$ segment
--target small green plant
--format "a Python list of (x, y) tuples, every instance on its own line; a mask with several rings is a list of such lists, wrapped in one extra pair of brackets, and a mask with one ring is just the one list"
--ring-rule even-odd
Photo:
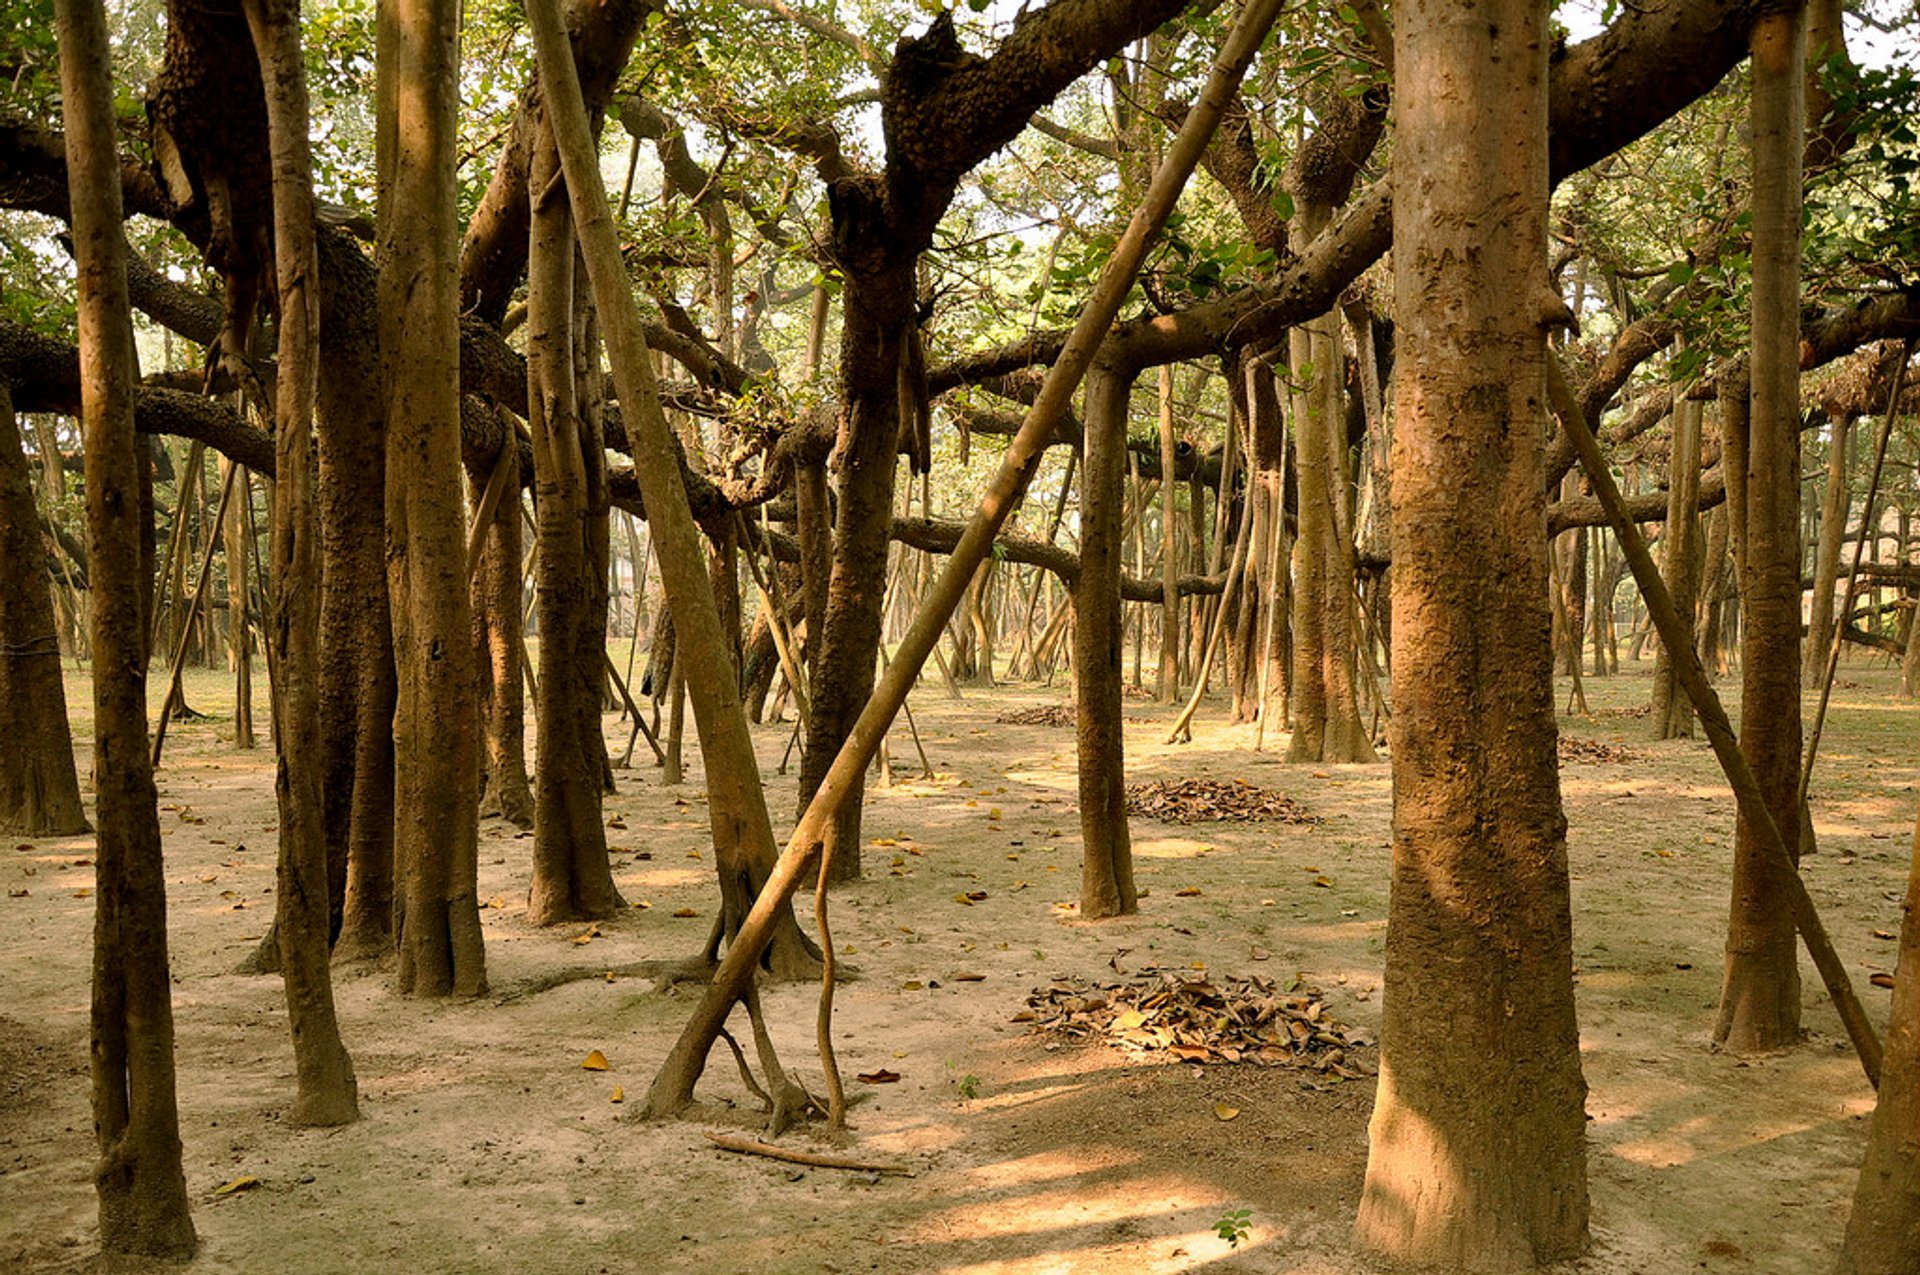
[(1252, 1211), (1246, 1208), (1240, 1208), (1226, 1213), (1213, 1224), (1213, 1229), (1219, 1237), (1229, 1243), (1230, 1247), (1237, 1248), (1238, 1244), (1249, 1237)]
[(979, 1095), (980, 1081), (978, 1077), (970, 1072), (961, 1076), (956, 1083), (958, 1093), (963, 1100), (971, 1101)]

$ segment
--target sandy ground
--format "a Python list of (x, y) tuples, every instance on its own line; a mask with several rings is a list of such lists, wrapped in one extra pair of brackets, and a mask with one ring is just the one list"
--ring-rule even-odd
[[(855, 1083), (854, 1148), (913, 1166), (912, 1178), (800, 1168), (713, 1150), (705, 1130), (751, 1131), (758, 1121), (730, 1064), (711, 1067), (698, 1120), (635, 1124), (615, 1089), (637, 1100), (689, 1009), (688, 994), (603, 975), (524, 995), (541, 976), (695, 952), (715, 907), (698, 770), (675, 789), (651, 769), (623, 772), (607, 809), (627, 911), (582, 943), (582, 925), (536, 931), (524, 919), (530, 843), (496, 819), (484, 825), (481, 880), (492, 995), (471, 1003), (400, 1000), (382, 972), (344, 976), (337, 990), (367, 1119), (339, 1131), (283, 1129), (292, 1064), (278, 980), (231, 973), (271, 918), (274, 844), (269, 754), (231, 750), (225, 675), (195, 673), (189, 698), (213, 717), (176, 726), (159, 780), (166, 847), (186, 1168), (205, 1272), (1001, 1272), (1364, 1272), (1346, 1241), (1364, 1166), (1370, 1081), (1330, 1085), (1291, 1069), (1136, 1065), (1104, 1048), (1051, 1048), (1010, 1019), (1046, 980), (1159, 965), (1306, 978), (1347, 1022), (1378, 1025), (1390, 795), (1387, 767), (1286, 768), (1214, 713), (1190, 746), (1163, 746), (1168, 709), (1130, 702), (1129, 778), (1236, 777), (1289, 792), (1325, 821), (1316, 827), (1134, 825), (1143, 904), (1139, 917), (1093, 925), (1071, 914), (1079, 875), (1070, 729), (994, 724), (999, 710), (1068, 700), (1064, 687), (917, 693), (914, 706), (937, 776), (917, 779), (904, 726), (893, 735), (900, 782), (869, 791), (867, 879), (834, 897), (835, 933), (858, 978), (840, 991), (837, 1035), (844, 1072), (897, 1071), (892, 1085)], [(1843, 1227), (1872, 1099), (1809, 965), (1805, 1045), (1783, 1056), (1738, 1060), (1707, 1048), (1726, 905), (1733, 806), (1704, 742), (1646, 743), (1647, 677), (1589, 680), (1595, 714), (1563, 729), (1631, 748), (1634, 761), (1565, 766), (1591, 1146), (1594, 1251), (1573, 1269), (1596, 1272), (1825, 1271)], [(91, 844), (83, 838), (0, 846), (0, 1271), (79, 1270), (95, 1241), (85, 1076)], [(1888, 966), (1915, 807), (1914, 707), (1895, 704), (1891, 670), (1848, 666), (1816, 789), (1820, 852), (1806, 872), (1835, 939), (1876, 1015), (1887, 1005), (1865, 976)], [(781, 986), (767, 1000), (786, 1062), (815, 1090), (814, 986)], [(1212, 1227), (1231, 1209), (1250, 1209), (1249, 1236), (1233, 1249)], [(788, 729), (755, 728), (771, 776)], [(83, 749), (89, 746), (85, 679), (70, 682)], [(792, 775), (769, 779), (775, 813), (791, 811)], [(596, 1048), (611, 1062), (604, 1074), (578, 1066)], [(216, 1195), (242, 1176), (258, 1187)]]

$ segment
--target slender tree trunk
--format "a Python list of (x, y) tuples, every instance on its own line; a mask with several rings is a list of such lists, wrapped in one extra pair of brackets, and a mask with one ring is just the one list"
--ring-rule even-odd
[(62, 675), (59, 642), (41, 533), (21, 435), (6, 387), (0, 384), (0, 739), (7, 743), (0, 751), (0, 833), (27, 837), (70, 835), (88, 830), (77, 777)]
[[(1767, 797), (1789, 854), (1798, 862), (1801, 820), (1795, 803), (1801, 747), (1800, 659), (1801, 577), (1798, 464), (1799, 432), (1798, 303), (1805, 34), (1799, 5), (1761, 14), (1752, 32), (1754, 193), (1751, 405), (1748, 431), (1744, 547), (1741, 563), (1743, 686), (1740, 743)], [(1737, 1053), (1781, 1049), (1798, 1041), (1800, 992), (1795, 929), (1786, 892), (1748, 820), (1738, 820), (1726, 970), (1714, 1039)]]
[[(1291, 763), (1321, 763), (1329, 722), (1328, 689), (1325, 673), (1330, 658), (1327, 649), (1327, 549), (1331, 541), (1328, 451), (1322, 416), (1313, 403), (1311, 386), (1293, 394), (1294, 457), (1298, 484), (1298, 534), (1293, 546), (1292, 669), (1290, 693), (1295, 728), (1285, 758)], [(1290, 334), (1291, 361), (1296, 369), (1310, 364), (1312, 341), (1306, 329), (1297, 328)]]
[[(1699, 400), (1683, 399), (1674, 406), (1667, 517), (1662, 541), (1664, 577), (1691, 645), (1699, 574), (1699, 518), (1697, 514), (1703, 405)], [(1692, 738), (1695, 714), (1681, 684), (1677, 654), (1663, 642), (1657, 653), (1651, 709), (1655, 739)]]
[(1541, 446), (1547, 354), (1540, 305), (1516, 302), (1543, 293), (1547, 205), (1547, 6), (1537, 0), (1404, 0), (1396, 8), (1395, 296), (1421, 299), (1399, 315), (1393, 486), (1394, 847), (1380, 1075), (1356, 1234), (1362, 1246), (1395, 1261), (1465, 1272), (1518, 1271), (1579, 1255), (1588, 1245), (1584, 1094), (1575, 1011), (1565, 829), (1557, 778)]
[[(709, 797), (709, 813), (722, 899), (722, 933), (732, 938), (758, 897), (778, 857), (751, 737), (739, 699), (737, 672), (722, 658), (726, 645), (679, 469), (679, 455), (663, 411), (594, 155), (594, 148), (558, 12), (551, 0), (538, 0), (528, 6), (544, 90), (580, 243), (653, 530), (653, 542), (677, 629), (675, 667), (682, 668), (701, 739)], [(784, 899), (761, 910), (772, 946), (765, 962), (776, 976), (792, 978), (818, 969)]]
[(1132, 913), (1138, 908), (1126, 807), (1121, 675), (1123, 605), (1120, 592), (1127, 413), (1132, 371), (1096, 361), (1088, 375), (1085, 394), (1084, 454), (1081, 469), (1081, 561), (1073, 599), (1080, 822), (1084, 847), (1080, 915), (1091, 920)]
[(1802, 672), (1803, 681), (1818, 686), (1824, 676), (1827, 657), (1832, 644), (1835, 625), (1835, 594), (1850, 503), (1847, 462), (1853, 417), (1843, 414), (1832, 419), (1825, 489), (1813, 565), (1813, 585), (1811, 593)]
[(591, 595), (604, 575), (592, 565), (585, 428), (576, 391), (573, 327), (575, 258), (572, 222), (550, 128), (543, 124), (534, 147), (530, 188), (550, 193), (534, 200), (529, 261), (528, 341), (529, 421), (533, 442), (539, 548), (536, 599), (540, 638), (534, 861), (528, 918), (538, 925), (611, 917), (621, 904), (611, 878), (602, 813), (599, 683), (605, 629), (595, 630)]
[(382, 156), (380, 343), (389, 403), (387, 513), (388, 574), (399, 692), (393, 726), (395, 750), (395, 939), (399, 955), (398, 986), (403, 993), (432, 996), (482, 994), (487, 982), (477, 897), (477, 681), (466, 583), (459, 449), (457, 230), (454, 181), (460, 14), (456, 0), (394, 0), (379, 24), (393, 122), (379, 131), (390, 152)]
[(1173, 480), (1177, 456), (1173, 404), (1173, 367), (1163, 364), (1159, 370), (1158, 385), (1162, 483), (1161, 489), (1162, 543), (1162, 624), (1158, 695), (1162, 703), (1171, 704), (1178, 701), (1180, 694), (1180, 611), (1182, 602), (1178, 587), (1178, 562), (1176, 543), (1178, 484)]
[(265, 83), (272, 168), (274, 236), (279, 324), (272, 545), (274, 607), (270, 639), (277, 649), (278, 711), (276, 782), (279, 845), (275, 925), (295, 1055), (297, 1091), (287, 1119), (293, 1125), (341, 1125), (358, 1119), (357, 1088), (351, 1061), (340, 1037), (331, 984), (327, 857), (318, 760), (320, 749), (317, 647), (322, 570), (313, 453), (313, 420), (318, 371), (320, 306), (307, 89), (296, 0), (246, 0), (244, 7)]
[(1900, 937), (1891, 1019), (1877, 1101), (1837, 1275), (1920, 1275), (1920, 828), (1918, 824)]
[[(226, 566), (228, 602), (228, 645), (235, 681), (234, 745), (237, 749), (250, 750), (256, 746), (253, 712), (248, 556), (250, 547), (251, 509), (251, 476), (244, 471), (236, 477), (239, 486), (240, 508), (231, 514), (224, 527), (225, 537), (223, 552)], [(227, 469), (235, 463), (223, 457), (221, 461), (223, 483)]]
[(143, 610), (139, 469), (132, 415), (136, 360), (127, 285), (120, 171), (105, 13), (97, 0), (58, 0), (56, 8), (76, 287), (88, 539), (95, 716), (96, 894), (91, 1007), (91, 1099), (100, 1158), (95, 1167), (101, 1246), (108, 1253), (187, 1260), (197, 1248), (186, 1192), (177, 1111), (164, 875), (156, 793), (148, 753), (145, 689), (147, 617)]
[[(525, 655), (522, 619), (522, 522), (520, 456), (516, 434), (503, 413), (503, 444), (488, 473), (469, 469), (474, 519), (485, 519), (472, 533), (480, 537), (477, 561), (470, 561), (470, 604), (473, 612), (475, 657), (479, 667), (479, 709), (483, 727), (481, 815), (497, 814), (523, 831), (534, 827), (534, 801), (525, 761), (525, 707), (522, 665)], [(499, 492), (491, 509), (486, 507), (487, 493), (494, 488)]]

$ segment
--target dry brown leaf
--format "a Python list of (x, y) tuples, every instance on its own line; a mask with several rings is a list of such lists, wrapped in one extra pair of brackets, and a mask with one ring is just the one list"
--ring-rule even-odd
[(697, 910), (690, 907), (682, 907), (672, 912), (671, 915), (676, 918), (688, 918), (697, 917), (699, 914)]
[(1240, 1109), (1224, 1103), (1216, 1103), (1213, 1107), (1213, 1112), (1217, 1119), (1223, 1122), (1234, 1120), (1240, 1115)]
[(610, 1070), (610, 1065), (602, 1050), (594, 1049), (579, 1064), (581, 1069), (593, 1071), (605, 1071)]
[(1875, 973), (1870, 976), (1869, 982), (1876, 987), (1890, 989), (1895, 986), (1895, 979), (1892, 974), (1884, 973)]
[(864, 1083), (877, 1085), (896, 1083), (901, 1079), (900, 1074), (884, 1068), (873, 1072), (856, 1074), (856, 1079)]

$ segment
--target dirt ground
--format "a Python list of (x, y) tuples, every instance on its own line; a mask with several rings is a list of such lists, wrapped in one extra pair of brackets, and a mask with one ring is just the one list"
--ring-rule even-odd
[[(1323, 821), (1317, 826), (1134, 824), (1141, 915), (1097, 924), (1077, 921), (1078, 847), (1071, 729), (995, 724), (1006, 708), (1069, 702), (1065, 687), (916, 692), (914, 708), (936, 776), (921, 779), (903, 722), (892, 736), (899, 783), (868, 791), (866, 880), (833, 896), (835, 936), (858, 977), (840, 990), (836, 1031), (858, 1153), (911, 1165), (911, 1178), (801, 1168), (715, 1150), (705, 1131), (752, 1132), (754, 1109), (724, 1054), (703, 1080), (700, 1119), (644, 1124), (629, 1116), (690, 1007), (689, 995), (600, 970), (695, 952), (716, 906), (698, 768), (676, 789), (651, 768), (623, 771), (606, 811), (627, 912), (608, 924), (535, 930), (525, 920), (531, 842), (495, 818), (484, 823), (481, 877), (491, 996), (459, 1004), (400, 1000), (382, 972), (344, 975), (337, 991), (366, 1119), (340, 1131), (281, 1128), (293, 1072), (278, 979), (233, 974), (272, 916), (274, 823), (269, 752), (231, 749), (227, 677), (194, 673), (189, 700), (212, 716), (173, 727), (159, 781), (167, 858), (183, 1140), (204, 1272), (1174, 1272), (1200, 1269), (1314, 1275), (1367, 1271), (1346, 1243), (1364, 1167), (1371, 1083), (1251, 1066), (1138, 1065), (1102, 1046), (1051, 1048), (1012, 1018), (1053, 976), (1108, 977), (1153, 965), (1302, 979), (1325, 989), (1339, 1019), (1377, 1028), (1386, 903), (1390, 786), (1387, 766), (1287, 768), (1211, 705), (1191, 745), (1163, 745), (1169, 709), (1130, 702), (1129, 779), (1236, 778), (1287, 792)], [(1708, 1050), (1727, 898), (1733, 805), (1704, 741), (1647, 742), (1645, 674), (1587, 681), (1595, 716), (1565, 719), (1563, 731), (1629, 749), (1632, 760), (1565, 764), (1591, 1149), (1594, 1248), (1579, 1272), (1808, 1272), (1828, 1269), (1846, 1217), (1872, 1097), (1805, 960), (1807, 1041), (1787, 1055), (1740, 1060)], [(0, 1271), (80, 1270), (95, 1241), (86, 1083), (91, 844), (87, 837), (0, 846)], [(1806, 873), (1835, 940), (1876, 1015), (1888, 1002), (1866, 977), (1890, 964), (1916, 804), (1915, 708), (1894, 702), (1894, 671), (1847, 665), (1814, 792), (1820, 847)], [(785, 1062), (817, 1091), (812, 986), (779, 986), (767, 999)], [(774, 775), (789, 727), (755, 728), (775, 815), (791, 813), (794, 777)], [(83, 754), (90, 745), (85, 677), (69, 684)], [(1214, 1222), (1249, 1209), (1247, 1238), (1230, 1248)], [(593, 976), (532, 993), (536, 980), (576, 967)], [(900, 1081), (872, 1086), (850, 1078), (886, 1069)], [(598, 1048), (611, 1070), (580, 1068)]]

